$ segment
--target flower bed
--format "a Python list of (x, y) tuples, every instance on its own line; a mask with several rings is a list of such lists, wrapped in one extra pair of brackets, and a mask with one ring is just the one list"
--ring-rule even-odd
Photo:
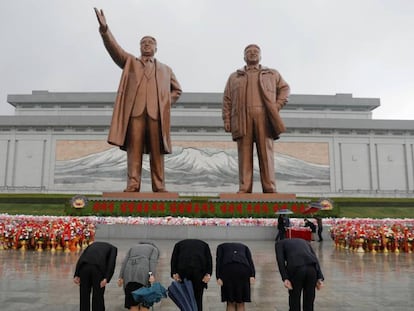
[[(94, 240), (96, 226), (100, 224), (148, 225), (179, 226), (266, 226), (277, 227), (277, 218), (201, 218), (179, 217), (166, 216), (166, 217), (108, 217), (94, 216), (77, 217), (69, 216), (64, 217), (46, 216), (33, 216), (0, 214), (0, 249), (9, 249), (32, 250), (42, 251), (45, 250), (55, 251), (62, 250), (67, 252), (80, 250), (88, 245)], [(291, 219), (291, 225), (298, 225), (304, 221), (301, 219)]]
[(94, 240), (95, 232), (95, 220), (87, 218), (40, 216), (20, 216), (0, 214), (0, 250), (9, 249), (32, 250), (41, 251), (45, 250), (56, 251), (62, 250), (66, 252), (76, 251), (86, 247)]
[(332, 220), (330, 231), (331, 237), (335, 241), (335, 246), (342, 249), (346, 249), (358, 252), (381, 252), (385, 253), (392, 252), (406, 252), (410, 253), (414, 251), (414, 219), (344, 219)]
[[(96, 226), (100, 224), (108, 224), (182, 226), (266, 226), (277, 227), (277, 218), (197, 218), (168, 216), (164, 217), (108, 217), (93, 216), (77, 217), (33, 216), (0, 214), (0, 249), (13, 249), (41, 251), (45, 250), (56, 251), (77, 251), (85, 247), (94, 241)], [(331, 237), (339, 249), (346, 249), (358, 252), (414, 252), (414, 219), (373, 219), (323, 218), (324, 225), (329, 227)], [(290, 224), (294, 227), (303, 227), (303, 218), (290, 218)]]

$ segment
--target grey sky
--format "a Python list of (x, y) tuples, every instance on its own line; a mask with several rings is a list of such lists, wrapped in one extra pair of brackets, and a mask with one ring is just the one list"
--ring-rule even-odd
[(94, 0), (29, 0), (11, 1), (1, 0), (0, 5), (0, 115), (13, 114), (13, 107), (6, 102), (7, 94), (27, 94), (34, 90), (48, 90), (52, 92), (116, 91), (121, 73), (104, 49), (98, 30), (98, 26), (93, 7), (103, 8), (112, 32), (122, 47), (139, 56), (138, 42), (141, 37), (148, 34), (155, 36), (158, 42), (157, 58), (172, 67), (185, 92), (222, 92), (229, 74), (243, 65), (243, 49), (247, 44), (256, 43), (262, 47), (262, 64), (279, 70), (290, 85), (293, 94), (308, 94), (331, 95), (338, 93), (352, 93), (354, 97), (367, 97), (380, 98), (382, 106), (374, 112), (374, 119), (414, 119), (414, 0), (183, 0)]

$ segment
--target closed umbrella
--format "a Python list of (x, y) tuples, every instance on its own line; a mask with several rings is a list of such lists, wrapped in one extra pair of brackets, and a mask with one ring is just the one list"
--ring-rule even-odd
[(181, 311), (198, 311), (197, 306), (194, 294), (192, 282), (190, 280), (184, 279), (183, 283), (178, 281), (173, 281), (168, 288), (168, 295), (173, 301)]

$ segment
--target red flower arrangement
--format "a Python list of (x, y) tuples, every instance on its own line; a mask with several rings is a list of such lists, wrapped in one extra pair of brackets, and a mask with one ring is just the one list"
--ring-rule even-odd
[(331, 236), (335, 243), (336, 247), (358, 252), (406, 252), (410, 253), (414, 251), (414, 220), (410, 219), (340, 219), (333, 222), (330, 230)]
[(87, 218), (61, 217), (48, 217), (18, 216), (0, 215), (0, 249), (9, 249), (32, 250), (41, 251), (46, 250), (55, 251), (62, 250), (67, 252), (80, 250), (94, 241), (95, 231), (95, 224)]

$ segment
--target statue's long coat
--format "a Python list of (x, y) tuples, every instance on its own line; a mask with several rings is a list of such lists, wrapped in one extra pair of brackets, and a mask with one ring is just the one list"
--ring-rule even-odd
[[(117, 43), (109, 29), (105, 32), (101, 33), (105, 47), (117, 65), (123, 69), (119, 86), (114, 106), (111, 124), (108, 136), (108, 143), (118, 146), (122, 149), (126, 150), (125, 142), (128, 125), (139, 83), (144, 75), (144, 71), (140, 62), (135, 56), (123, 50)], [(171, 105), (175, 103), (181, 94), (181, 87), (170, 67), (155, 60), (155, 73), (157, 85), (157, 92), (160, 115), (163, 152), (168, 153), (172, 152), (170, 133), (170, 121)]]

